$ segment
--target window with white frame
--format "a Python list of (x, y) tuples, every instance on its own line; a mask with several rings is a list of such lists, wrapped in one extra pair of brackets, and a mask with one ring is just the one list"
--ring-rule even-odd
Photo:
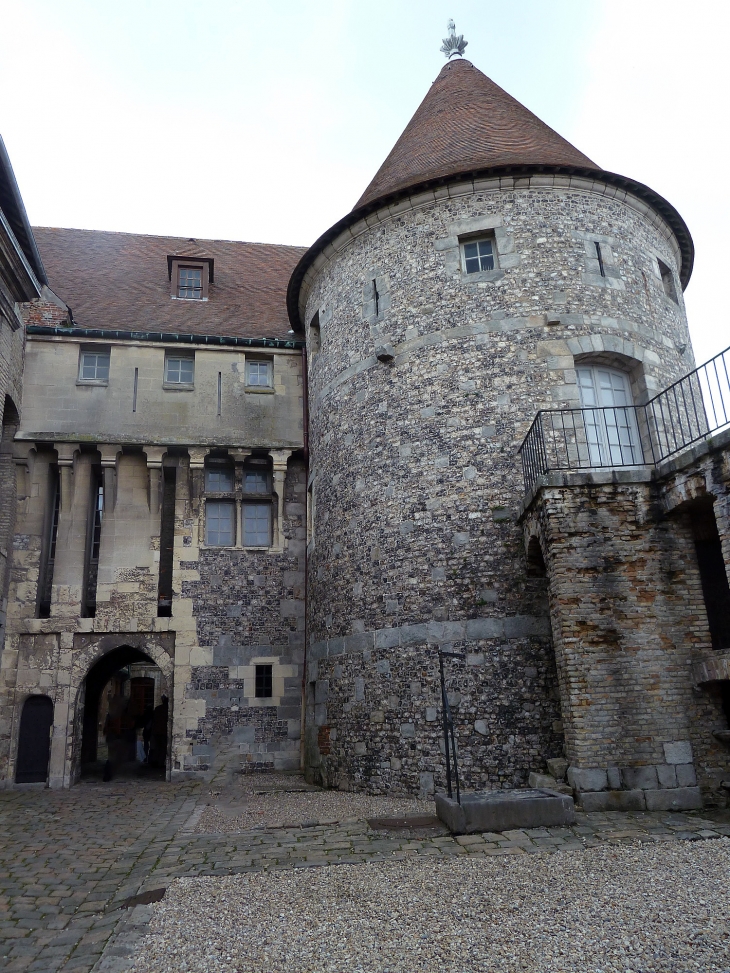
[(110, 364), (110, 350), (102, 348), (93, 348), (91, 349), (82, 349), (80, 355), (78, 380), (82, 382), (99, 383), (107, 383), (109, 378)]
[(194, 382), (194, 354), (184, 355), (172, 353), (167, 353), (165, 359), (165, 371), (164, 380), (167, 385), (184, 385), (191, 386)]
[(205, 505), (206, 523), (206, 544), (210, 546), (230, 547), (235, 545), (235, 518), (236, 506), (234, 500), (220, 501), (207, 500)]
[(461, 244), (462, 250), (463, 269), (466, 274), (471, 274), (494, 270), (496, 266), (496, 249), (493, 237), (489, 236), (479, 239), (466, 240)]
[(271, 361), (254, 359), (246, 361), (246, 385), (252, 389), (273, 388), (273, 364)]
[(618, 466), (639, 464), (643, 462), (643, 452), (641, 447), (628, 374), (619, 370), (597, 365), (583, 365), (576, 368), (577, 379), (587, 446), (591, 464), (597, 466)]

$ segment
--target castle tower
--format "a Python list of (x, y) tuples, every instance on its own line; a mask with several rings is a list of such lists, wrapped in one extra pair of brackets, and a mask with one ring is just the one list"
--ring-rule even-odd
[(306, 764), (310, 775), (330, 786), (384, 792), (425, 792), (444, 784), (437, 647), (465, 654), (465, 662), (447, 663), (463, 784), (468, 787), (518, 786), (564, 751), (571, 673), (556, 663), (541, 554), (527, 559), (519, 517), (524, 488), (518, 449), (538, 409), (572, 407), (609, 393), (639, 404), (693, 367), (682, 294), (691, 272), (694, 248), (686, 226), (672, 206), (647, 187), (599, 167), (464, 59), (449, 61), (355, 208), (311, 246), (292, 277), (288, 295), (291, 326), (307, 335), (310, 427)]

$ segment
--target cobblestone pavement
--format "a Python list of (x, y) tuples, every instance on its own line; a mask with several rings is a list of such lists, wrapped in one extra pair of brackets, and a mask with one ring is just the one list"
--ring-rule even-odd
[(436, 821), (418, 820), (420, 826), (396, 827), (374, 821), (352, 820), (293, 828), (258, 828), (236, 834), (197, 834), (193, 830), (204, 806), (215, 801), (208, 784), (187, 782), (179, 784), (128, 780), (108, 784), (84, 783), (68, 791), (22, 789), (0, 792), (0, 970), (89, 973), (92, 969), (109, 973), (128, 969), (134, 947), (150, 916), (149, 905), (121, 908), (127, 899), (145, 891), (164, 888), (179, 876), (226, 875), (249, 871), (405, 859), (410, 856), (519, 855), (585, 848), (606, 843), (658, 842), (682, 839), (700, 840), (730, 834), (730, 813), (725, 811), (679, 814), (579, 814), (576, 826), (451, 838)]

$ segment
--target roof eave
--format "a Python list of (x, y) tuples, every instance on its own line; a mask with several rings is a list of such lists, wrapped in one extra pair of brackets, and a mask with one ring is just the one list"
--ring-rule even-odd
[(587, 167), (546, 165), (508, 165), (459, 172), (409, 185), (354, 209), (318, 238), (302, 257), (292, 273), (287, 290), (287, 310), (293, 331), (302, 331), (304, 326), (299, 314), (299, 293), (304, 276), (321, 251), (348, 228), (375, 211), (406, 198), (447, 184), (491, 177), (528, 175), (543, 173), (547, 174), (580, 176), (618, 187), (650, 204), (665, 220), (675, 234), (682, 257), (680, 279), (684, 290), (691, 276), (694, 260), (694, 245), (688, 227), (676, 209), (665, 199), (646, 185), (616, 173)]
[(31, 266), (38, 281), (42, 284), (48, 284), (45, 271), (28, 218), (22, 198), (6, 148), (0, 136), (0, 207), (3, 211), (17, 241)]

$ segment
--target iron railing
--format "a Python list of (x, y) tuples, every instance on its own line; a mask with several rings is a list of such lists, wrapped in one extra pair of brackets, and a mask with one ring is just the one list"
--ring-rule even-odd
[(665, 389), (645, 404), (637, 406), (611, 406), (539, 411), (519, 450), (522, 461), (525, 491), (529, 492), (539, 477), (551, 471), (655, 465), (704, 438), (730, 425), (730, 347)]

